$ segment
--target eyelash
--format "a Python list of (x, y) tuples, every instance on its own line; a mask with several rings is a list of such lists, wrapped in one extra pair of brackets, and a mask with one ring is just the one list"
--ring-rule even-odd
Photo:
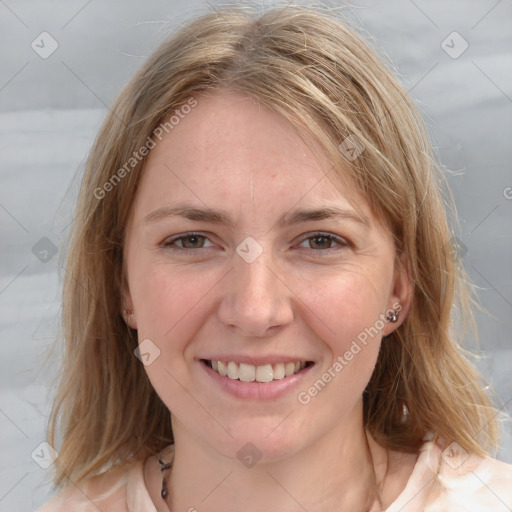
[[(316, 249), (308, 248), (317, 253), (329, 254), (334, 251), (338, 251), (344, 248), (352, 247), (352, 244), (347, 240), (331, 233), (323, 232), (314, 232), (305, 237), (300, 240), (300, 244), (304, 243), (305, 241), (317, 238), (325, 238), (332, 242), (336, 242), (339, 247), (330, 247), (326, 249)], [(173, 238), (167, 239), (162, 243), (162, 247), (169, 250), (191, 255), (201, 249), (207, 249), (207, 248), (201, 247), (193, 249), (176, 246), (173, 246), (174, 243), (181, 240), (185, 240), (192, 237), (198, 237), (208, 239), (206, 235), (196, 232), (192, 232), (180, 235)]]

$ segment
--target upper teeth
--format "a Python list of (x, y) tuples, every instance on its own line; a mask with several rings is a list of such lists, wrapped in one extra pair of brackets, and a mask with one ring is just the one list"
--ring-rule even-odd
[(249, 364), (243, 363), (238, 364), (233, 361), (226, 362), (222, 361), (217, 361), (211, 360), (212, 369), (221, 375), (226, 376), (234, 380), (240, 379), (240, 381), (249, 382), (255, 381), (263, 383), (269, 382), (291, 376), (306, 366), (306, 361), (301, 361), (284, 363), (268, 364), (257, 366)]

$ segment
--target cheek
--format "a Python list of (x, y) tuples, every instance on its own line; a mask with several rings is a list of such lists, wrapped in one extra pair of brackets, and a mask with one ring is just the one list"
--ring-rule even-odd
[(305, 300), (303, 315), (309, 328), (322, 340), (326, 354), (315, 380), (299, 391), (297, 401), (307, 414), (329, 424), (334, 424), (358, 402), (371, 377), (378, 357), (384, 324), (383, 314), (386, 297), (385, 290), (386, 283), (377, 283), (375, 279), (365, 273), (351, 272), (325, 282), (323, 286), (317, 286), (318, 293), (309, 294), (309, 300)]
[(134, 307), (137, 312), (137, 318), (139, 333), (161, 339), (174, 330), (176, 326), (187, 322), (189, 316), (204, 294), (205, 282), (201, 279), (190, 279), (190, 275), (173, 270), (172, 272), (164, 265), (153, 265), (140, 275), (138, 283), (134, 288)]
[(362, 343), (371, 339), (377, 344), (381, 337), (380, 332), (384, 326), (383, 315), (385, 308), (389, 283), (379, 280), (378, 273), (371, 273), (367, 270), (353, 268), (337, 272), (331, 272), (324, 277), (318, 276), (309, 282), (304, 281), (298, 294), (304, 306), (301, 314), (309, 325), (326, 344), (329, 348), (334, 358), (344, 353), (350, 348), (352, 341), (358, 340)]
[(187, 348), (204, 324), (211, 312), (209, 291), (215, 286), (215, 275), (204, 273), (192, 275), (188, 272), (172, 268), (165, 264), (153, 263), (152, 265), (140, 266), (138, 272), (133, 274), (134, 279), (130, 287), (137, 317), (137, 327), (139, 344), (148, 339), (155, 344), (158, 355), (151, 364), (145, 366), (145, 370), (155, 390), (169, 408), (189, 407), (188, 393), (183, 391), (189, 389), (190, 381), (189, 369), (190, 359)]
[(130, 285), (135, 312), (136, 311), (139, 340), (147, 338), (154, 340), (157, 345), (173, 351), (182, 349), (181, 345), (190, 337), (193, 330), (200, 327), (199, 317), (204, 316), (208, 306), (208, 299), (209, 291), (213, 289), (219, 278), (215, 272), (198, 272), (192, 275), (187, 270), (178, 268), (170, 268), (167, 264), (158, 262), (145, 265), (139, 263), (138, 267), (134, 265), (133, 280)]

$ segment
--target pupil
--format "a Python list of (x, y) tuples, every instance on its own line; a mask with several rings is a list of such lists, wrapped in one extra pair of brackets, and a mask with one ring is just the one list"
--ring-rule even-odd
[(323, 246), (327, 243), (328, 245), (330, 241), (330, 239), (324, 236), (319, 236), (312, 239), (314, 240), (314, 244), (318, 246)]
[(189, 246), (196, 246), (198, 243), (199, 245), (199, 237), (195, 235), (192, 235), (186, 238), (185, 244)]

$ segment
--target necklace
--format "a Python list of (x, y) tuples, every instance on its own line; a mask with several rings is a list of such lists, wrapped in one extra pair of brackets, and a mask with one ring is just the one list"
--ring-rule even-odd
[(158, 459), (158, 463), (162, 474), (162, 479), (161, 496), (164, 502), (168, 505), (167, 500), (169, 494), (167, 486), (167, 474), (169, 470), (172, 466), (174, 459), (174, 450), (173, 448), (171, 458), (168, 462), (164, 462), (161, 457), (161, 455)]
[[(173, 448), (171, 454), (171, 458), (167, 463), (162, 460), (163, 455), (158, 457), (158, 464), (159, 464), (162, 476), (161, 495), (164, 502), (170, 507), (168, 501), (169, 493), (167, 485), (167, 475), (173, 464), (175, 453)], [(364, 510), (369, 510), (367, 507), (372, 498), (377, 498), (378, 502), (380, 502), (379, 497), (382, 493), (384, 482), (386, 479), (389, 468), (389, 453), (386, 449), (386, 455), (387, 459), (386, 464), (386, 469), (380, 485), (377, 484), (377, 478), (375, 472), (375, 468), (373, 468), (374, 486), (374, 490), (375, 496), (371, 496), (374, 494), (370, 490)], [(368, 443), (366, 439), (367, 449), (371, 459), (372, 459), (371, 452)]]
[(170, 468), (172, 465), (172, 461), (170, 462), (164, 463), (159, 457), (158, 462), (160, 466), (162, 474), (162, 483), (161, 496), (164, 500), (165, 501), (168, 495), (168, 492), (166, 480), (166, 473)]

